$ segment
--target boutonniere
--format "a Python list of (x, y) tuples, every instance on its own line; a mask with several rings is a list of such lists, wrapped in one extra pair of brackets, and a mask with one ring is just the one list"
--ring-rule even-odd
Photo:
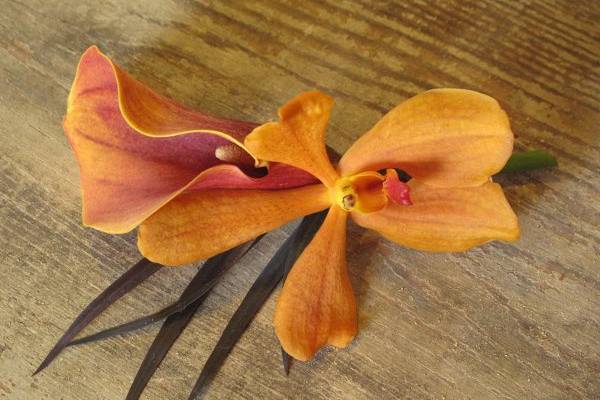
[[(83, 203), (83, 224), (115, 235), (138, 229), (137, 245), (144, 259), (98, 297), (76, 320), (39, 368), (44, 368), (64, 347), (109, 337), (179, 313), (189, 319), (226, 268), (238, 260), (263, 235), (291, 221), (306, 217), (263, 272), (226, 330), (192, 393), (193, 398), (216, 369), (278, 282), (287, 274), (274, 314), (274, 331), (283, 347), (285, 364), (289, 366), (289, 356), (306, 362), (325, 346), (346, 347), (358, 333), (356, 302), (346, 265), (346, 226), (348, 219), (402, 246), (425, 251), (460, 252), (493, 240), (510, 242), (519, 239), (518, 219), (493, 176), (502, 171), (514, 171), (554, 165), (555, 159), (540, 151), (513, 154), (513, 137), (508, 118), (496, 100), (484, 94), (464, 89), (435, 89), (417, 95), (399, 104), (364, 134), (333, 165), (324, 140), (334, 99), (315, 91), (298, 94), (279, 109), (279, 121), (262, 124), (219, 118), (190, 110), (150, 90), (92, 47), (82, 56), (68, 100), (64, 129), (79, 163)], [(161, 267), (184, 265), (208, 259), (177, 303), (150, 316), (77, 340), (75, 336), (106, 307)], [(184, 325), (160, 332), (166, 344), (152, 344), (156, 356), (146, 359), (128, 397), (136, 399)]]

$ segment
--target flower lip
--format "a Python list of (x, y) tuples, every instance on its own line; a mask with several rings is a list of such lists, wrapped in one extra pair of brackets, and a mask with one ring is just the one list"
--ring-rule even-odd
[(332, 201), (345, 211), (366, 214), (378, 211), (385, 207), (390, 200), (397, 204), (404, 205), (411, 205), (410, 192), (410, 187), (400, 180), (396, 171), (392, 169), (388, 169), (384, 175), (374, 171), (368, 171), (353, 175), (342, 177), (337, 179), (332, 189)]
[(387, 198), (383, 188), (385, 176), (373, 171), (369, 171), (337, 179), (332, 189), (334, 202), (345, 211), (355, 211), (363, 213), (368, 213), (377, 211), (383, 208), (387, 203)]

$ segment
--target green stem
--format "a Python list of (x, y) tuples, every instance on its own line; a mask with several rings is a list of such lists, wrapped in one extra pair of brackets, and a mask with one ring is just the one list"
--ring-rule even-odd
[(532, 151), (517, 152), (512, 154), (512, 155), (500, 173), (508, 173), (546, 168), (556, 167), (558, 164), (556, 159), (550, 154), (542, 150), (530, 150)]

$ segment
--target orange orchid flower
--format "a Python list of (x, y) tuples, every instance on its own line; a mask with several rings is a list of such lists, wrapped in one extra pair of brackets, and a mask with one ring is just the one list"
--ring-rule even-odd
[[(305, 92), (286, 103), (279, 111), (279, 120), (256, 127), (237, 121), (208, 120), (151, 92), (119, 69), (93, 47), (83, 56), (71, 94), (65, 127), (81, 165), (85, 224), (114, 233), (129, 231), (139, 224), (138, 245), (143, 256), (164, 265), (179, 265), (214, 256), (295, 219), (328, 208), (326, 220), (290, 271), (277, 303), (274, 320), (276, 332), (284, 349), (297, 360), (309, 360), (322, 346), (346, 347), (357, 333), (356, 303), (346, 266), (346, 225), (348, 214), (358, 224), (404, 246), (428, 251), (463, 251), (492, 240), (515, 241), (519, 236), (518, 222), (499, 185), (489, 178), (501, 170), (512, 153), (513, 137), (506, 114), (493, 98), (473, 91), (457, 89), (436, 89), (418, 95), (395, 107), (345, 153), (336, 168), (328, 159), (324, 137), (333, 101), (321, 92)], [(237, 164), (223, 163), (213, 155), (217, 149), (227, 149), (227, 141), (254, 159), (256, 166), (270, 162), (269, 174), (262, 178), (249, 178)], [(401, 182), (394, 168), (403, 169), (413, 178), (407, 183)]]

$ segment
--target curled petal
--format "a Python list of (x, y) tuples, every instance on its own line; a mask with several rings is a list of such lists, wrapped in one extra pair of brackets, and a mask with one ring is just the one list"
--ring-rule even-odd
[(238, 190), (214, 189), (185, 193), (172, 200), (151, 216), (140, 225), (138, 236), (138, 246), (142, 254), (151, 261), (166, 265), (180, 265), (207, 258), (225, 251), (295, 219), (327, 208), (331, 204), (328, 189), (320, 184), (316, 184), (293, 189), (275, 190)]
[[(83, 223), (109, 233), (123, 233), (132, 229), (164, 204), (186, 189), (200, 173), (222, 162), (215, 157), (215, 149), (233, 142), (223, 136), (199, 133), (168, 137), (150, 137), (133, 128), (128, 121), (135, 121), (134, 126), (154, 127), (153, 133), (161, 132), (174, 133), (173, 126), (184, 127), (183, 121), (196, 121), (199, 127), (207, 127), (213, 129), (230, 129), (233, 136), (240, 139), (256, 125), (250, 123), (218, 120), (186, 109), (154, 93), (124, 73), (93, 46), (81, 58), (69, 97), (67, 114), (64, 121), (65, 131), (79, 162), (83, 200)], [(288, 171), (295, 176), (289, 179), (281, 173), (277, 175), (281, 180), (279, 184), (270, 179), (271, 187), (289, 187), (286, 183), (299, 184), (307, 174), (302, 171)], [(126, 119), (119, 105), (120, 101), (131, 111)], [(314, 181), (314, 179), (304, 179), (303, 185)], [(177, 125), (174, 121), (179, 118), (181, 123)], [(151, 120), (143, 120), (144, 114)], [(146, 114), (140, 112), (146, 108)]]
[(306, 92), (297, 96), (278, 110), (280, 122), (263, 124), (247, 136), (244, 143), (247, 149), (257, 158), (270, 161), (275, 161), (291, 165), (309, 172), (330, 188), (337, 178), (337, 173), (332, 166), (327, 154), (325, 143), (325, 132), (333, 104), (333, 100), (328, 96), (319, 92)]
[(351, 213), (354, 221), (364, 227), (377, 231), (387, 238), (404, 246), (420, 250), (447, 252), (463, 251), (492, 240), (515, 241), (519, 236), (519, 228), (517, 218), (507, 201), (501, 188), (498, 184), (490, 182), (477, 187), (455, 188), (443, 188), (433, 187), (412, 180), (410, 181), (412, 205), (404, 206), (391, 202), (382, 210), (371, 214)]
[(224, 119), (197, 112), (160, 95), (133, 78), (99, 51), (97, 47), (92, 46), (84, 54), (80, 62), (78, 73), (89, 76), (81, 76), (78, 85), (74, 85), (69, 97), (69, 108), (81, 96), (90, 90), (101, 89), (98, 81), (101, 77), (105, 84), (116, 86), (119, 107), (123, 117), (133, 129), (144, 135), (155, 137), (177, 136), (189, 133), (206, 133), (218, 136), (238, 145), (243, 148), (242, 142), (245, 136), (259, 124), (253, 122)]
[(490, 176), (500, 171), (512, 153), (513, 143), (513, 136), (507, 116), (494, 99), (481, 93), (460, 89), (435, 89), (418, 95), (402, 103), (387, 114), (369, 131), (356, 141), (341, 159), (339, 166), (342, 175), (348, 175), (367, 170), (375, 170), (398, 167), (406, 171), (413, 177), (423, 181), (430, 185), (443, 187), (476, 186), (486, 182)]
[(346, 266), (346, 225), (347, 213), (334, 205), (330, 210), (323, 224), (309, 245), (304, 251), (288, 275), (277, 303), (274, 319), (275, 330), (284, 350), (294, 358), (304, 361), (311, 359), (320, 348), (326, 345), (331, 345), (342, 348), (348, 345), (357, 332), (357, 320), (355, 298)]

